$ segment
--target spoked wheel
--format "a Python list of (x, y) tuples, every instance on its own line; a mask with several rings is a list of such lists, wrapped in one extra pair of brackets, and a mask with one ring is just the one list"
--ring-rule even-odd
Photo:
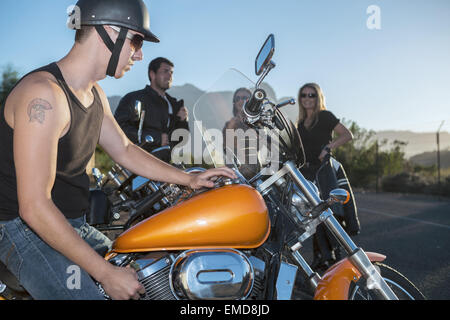
[[(393, 291), (396, 296), (401, 300), (426, 300), (425, 296), (404, 276), (397, 271), (390, 267), (384, 264), (376, 262), (377, 263), (373, 263), (380, 273), (383, 278)], [(349, 289), (349, 300), (377, 300), (377, 296), (370, 290), (366, 289), (362, 283), (358, 282), (359, 283), (352, 283)]]

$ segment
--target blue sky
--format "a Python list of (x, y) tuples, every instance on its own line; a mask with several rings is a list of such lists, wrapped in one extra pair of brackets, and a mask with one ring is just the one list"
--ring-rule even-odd
[[(278, 97), (296, 96), (300, 86), (307, 82), (316, 82), (323, 88), (329, 109), (339, 117), (354, 120), (364, 128), (378, 130), (392, 129), (435, 132), (444, 119), (443, 131), (450, 131), (450, 0), (282, 0), (278, 1), (252, 0), (144, 0), (150, 12), (152, 30), (161, 40), (161, 44), (145, 43), (144, 48), (144, 60), (138, 64), (121, 80), (105, 79), (100, 83), (108, 95), (122, 95), (147, 85), (147, 66), (150, 60), (158, 56), (166, 56), (175, 63), (174, 86), (190, 83), (206, 91), (229, 67), (237, 68), (252, 79), (256, 79), (253, 72), (255, 56), (268, 34), (274, 33), (276, 41), (275, 61), (277, 65), (266, 80), (276, 91)], [(0, 27), (1, 33), (0, 68), (10, 62), (22, 74), (35, 68), (62, 58), (72, 47), (74, 32), (66, 27), (66, 8), (76, 0), (0, 0)], [(380, 9), (380, 29), (369, 29), (366, 21), (373, 16), (366, 10), (373, 4)]]

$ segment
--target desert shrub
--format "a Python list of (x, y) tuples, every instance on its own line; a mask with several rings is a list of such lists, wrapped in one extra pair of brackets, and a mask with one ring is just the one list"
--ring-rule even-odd
[(420, 193), (424, 190), (430, 187), (431, 184), (418, 174), (403, 172), (398, 174), (394, 175), (387, 176), (382, 179), (382, 187), (383, 191), (392, 192), (418, 193)]

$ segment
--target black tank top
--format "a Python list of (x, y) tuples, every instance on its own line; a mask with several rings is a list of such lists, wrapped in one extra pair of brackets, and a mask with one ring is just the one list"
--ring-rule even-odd
[[(77, 218), (85, 214), (89, 207), (89, 178), (86, 172), (86, 167), (94, 152), (99, 139), (103, 114), (103, 107), (97, 90), (93, 87), (92, 92), (94, 96), (94, 101), (88, 108), (84, 107), (69, 88), (59, 68), (55, 62), (29, 73), (16, 83), (18, 83), (29, 74), (40, 71), (50, 72), (55, 78), (67, 97), (71, 117), (69, 131), (59, 139), (58, 147), (56, 176), (52, 192), (52, 199), (55, 204), (68, 219)], [(0, 220), (10, 220), (19, 216), (18, 210), (17, 187), (13, 153), (13, 129), (6, 123), (4, 112), (4, 106), (0, 106)]]

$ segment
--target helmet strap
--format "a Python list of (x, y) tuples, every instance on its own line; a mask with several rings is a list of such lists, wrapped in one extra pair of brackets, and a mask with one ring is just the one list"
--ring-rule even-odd
[(111, 39), (106, 31), (102, 25), (95, 26), (98, 33), (107, 47), (112, 53), (111, 57), (109, 61), (106, 74), (109, 76), (114, 77), (116, 71), (120, 56), (120, 54), (128, 32), (128, 28), (121, 27), (118, 38), (117, 38), (115, 44)]

